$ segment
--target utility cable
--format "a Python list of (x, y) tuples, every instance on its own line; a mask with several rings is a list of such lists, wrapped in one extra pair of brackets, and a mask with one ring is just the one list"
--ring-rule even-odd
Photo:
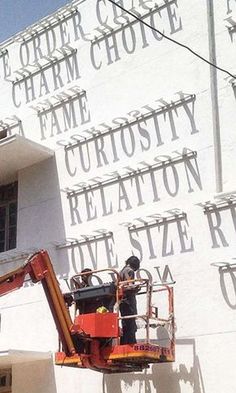
[(167, 36), (163, 33), (157, 29), (146, 22), (141, 18), (126, 9), (119, 4), (112, 0), (108, 0), (108, 1), (128, 14), (146, 26), (160, 34), (162, 37), (186, 49), (194, 55), (208, 64), (213, 67), (225, 73), (234, 79), (236, 79), (236, 76), (224, 69), (211, 62), (205, 58), (200, 55), (196, 52), (186, 45), (179, 42)]

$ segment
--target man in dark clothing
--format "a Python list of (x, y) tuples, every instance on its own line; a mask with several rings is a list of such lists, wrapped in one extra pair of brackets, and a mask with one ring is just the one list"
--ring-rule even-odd
[[(139, 288), (133, 281), (125, 287), (125, 292), (120, 304), (120, 310), (121, 316), (137, 315), (137, 309), (136, 294)], [(123, 334), (120, 343), (123, 344), (132, 344), (136, 343), (136, 334), (137, 328), (135, 318), (130, 318), (128, 319), (122, 319), (122, 326)], [(140, 264), (140, 260), (136, 256), (132, 256), (127, 259), (124, 267), (120, 272), (120, 281), (127, 281), (135, 279), (135, 271), (139, 270)]]
[[(92, 270), (88, 268), (85, 268), (80, 272), (84, 274), (81, 276), (81, 280), (79, 280), (73, 277), (72, 279), (73, 285), (73, 289), (79, 289), (88, 287), (90, 284), (92, 274)], [(73, 303), (74, 301), (72, 294), (71, 296), (71, 293), (65, 293), (63, 296), (66, 303), (69, 308)], [(85, 307), (83, 303), (83, 306), (80, 307), (83, 308)]]
[(91, 284), (92, 270), (90, 268), (86, 268), (81, 271), (82, 275), (81, 276), (81, 281), (78, 286), (78, 288), (82, 288), (89, 287)]
[[(90, 299), (88, 298), (78, 302), (78, 307), (80, 314), (82, 314), (95, 313), (97, 308), (100, 306), (100, 299), (96, 298)], [(88, 268), (86, 268), (81, 271), (81, 280), (78, 284), (78, 289), (84, 289), (91, 286), (92, 284), (91, 280), (92, 278), (92, 270)]]

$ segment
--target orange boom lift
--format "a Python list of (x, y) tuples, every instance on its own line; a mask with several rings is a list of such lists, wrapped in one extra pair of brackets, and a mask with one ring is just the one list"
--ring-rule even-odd
[[(47, 251), (42, 250), (29, 257), (23, 266), (0, 277), (0, 296), (4, 295), (19, 288), (24, 284), (25, 278), (29, 275), (33, 283), (41, 282), (59, 334), (60, 342), (60, 349), (55, 355), (55, 364), (80, 368), (87, 368), (105, 373), (115, 373), (139, 371), (149, 367), (149, 363), (173, 362), (175, 358), (174, 317), (173, 292), (173, 287), (166, 285), (160, 285), (157, 289), (146, 279), (134, 280), (134, 285), (138, 284), (146, 295), (146, 312), (142, 315), (131, 316), (144, 321), (146, 334), (145, 340), (139, 341), (135, 344), (120, 345), (120, 337), (122, 333), (119, 325), (121, 318), (130, 318), (130, 316), (123, 317), (119, 316), (119, 304), (126, 287), (131, 283), (119, 281), (119, 274), (114, 269), (103, 269), (112, 270), (116, 277), (114, 282), (74, 290), (69, 293), (62, 295), (54, 270)], [(73, 322), (67, 305), (73, 303), (79, 306), (83, 302), (92, 302), (96, 299), (113, 299), (116, 304), (116, 312), (109, 312), (103, 313), (95, 312), (77, 315)], [(150, 338), (150, 327), (168, 325), (171, 335), (168, 347), (155, 344)], [(154, 294), (158, 296), (161, 292), (165, 292), (168, 299), (168, 318), (164, 319), (159, 318), (156, 307), (152, 307), (152, 298)]]

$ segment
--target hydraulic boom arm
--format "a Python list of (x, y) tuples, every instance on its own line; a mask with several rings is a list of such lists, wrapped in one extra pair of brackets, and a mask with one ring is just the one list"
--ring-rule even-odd
[(29, 275), (33, 283), (41, 281), (57, 328), (64, 351), (68, 357), (76, 353), (73, 343), (70, 330), (73, 324), (67, 308), (54, 271), (48, 254), (45, 250), (36, 253), (29, 258), (23, 266), (0, 277), (0, 296), (1, 296), (15, 290), (19, 289), (23, 285), (26, 275)]

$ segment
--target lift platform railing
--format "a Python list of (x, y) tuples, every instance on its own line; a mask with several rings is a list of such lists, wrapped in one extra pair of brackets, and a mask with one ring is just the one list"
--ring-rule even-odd
[[(174, 318), (174, 310), (173, 291), (173, 287), (164, 284), (150, 283), (150, 279), (143, 279), (139, 278), (141, 279), (136, 279), (124, 281), (119, 281), (119, 289), (121, 292), (125, 292), (125, 290), (129, 290), (132, 286), (135, 290), (135, 287), (140, 289), (138, 290), (135, 296), (146, 295), (146, 306), (144, 312), (140, 314), (123, 316), (119, 316), (119, 320), (130, 319), (142, 320), (145, 324), (145, 337), (141, 340), (151, 344), (150, 335), (150, 328), (161, 326), (165, 326), (170, 333), (171, 338), (171, 342), (174, 342), (175, 327)], [(157, 295), (162, 292), (167, 292), (168, 300), (168, 318), (163, 318), (159, 316), (158, 307), (152, 305), (153, 294), (156, 293)], [(119, 301), (116, 308), (119, 313)]]
[[(147, 278), (130, 279), (125, 281), (120, 281), (119, 273), (115, 269), (109, 268), (103, 269), (92, 270), (89, 272), (89, 276), (98, 278), (100, 273), (108, 273), (113, 275), (113, 282), (115, 289), (114, 313), (115, 311), (118, 315), (118, 319), (120, 322), (125, 319), (135, 318), (136, 321), (140, 320), (144, 321), (145, 335), (141, 340), (151, 344), (150, 333), (150, 329), (156, 328), (160, 326), (165, 327), (170, 335), (171, 344), (174, 342), (175, 327), (174, 318), (174, 310), (173, 287), (170, 285), (159, 283), (153, 283)], [(131, 289), (136, 291), (137, 303), (139, 304), (138, 298), (142, 295), (146, 295), (144, 310), (141, 314), (122, 316), (120, 314), (120, 305), (124, 293)], [(79, 285), (79, 280), (84, 276), (88, 275), (88, 272), (75, 274), (71, 279), (71, 287), (74, 288), (71, 292), (74, 296), (74, 298), (80, 294), (85, 297), (86, 296), (85, 292), (88, 291), (88, 295), (91, 300), (96, 296), (100, 296), (102, 290), (103, 292), (111, 290), (107, 287), (112, 283), (103, 283), (100, 278), (101, 285), (93, 285), (90, 280), (90, 285), (87, 289), (85, 288), (78, 291)], [(168, 302), (168, 315), (166, 319), (159, 315), (159, 308), (153, 305), (154, 295), (158, 304), (158, 295), (166, 291)], [(75, 313), (78, 312), (76, 305), (75, 307)], [(119, 345), (119, 339), (115, 340)]]

